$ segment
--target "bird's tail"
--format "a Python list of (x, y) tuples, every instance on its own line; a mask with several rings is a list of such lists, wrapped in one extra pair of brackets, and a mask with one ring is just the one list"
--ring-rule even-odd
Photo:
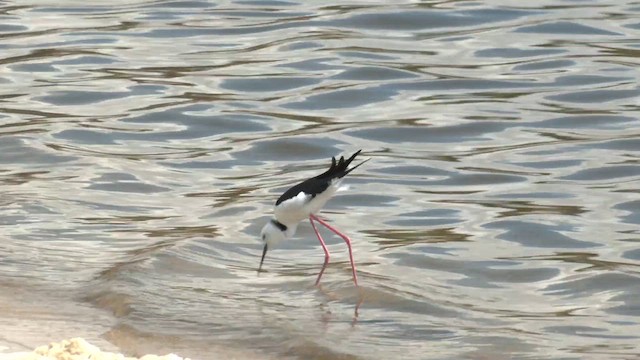
[(341, 178), (345, 176), (358, 167), (364, 163), (370, 159), (368, 159), (350, 169), (347, 168), (351, 163), (362, 150), (358, 150), (357, 152), (352, 155), (352, 156), (345, 160), (344, 156), (341, 156), (337, 162), (335, 158), (336, 157), (332, 157), (332, 163), (329, 169), (323, 173), (317, 176), (317, 178)]
[(370, 160), (370, 158), (369, 158), (356, 165), (350, 169), (346, 170), (343, 175), (339, 176), (342, 177), (343, 177), (350, 173), (350, 172), (354, 170), (363, 164)]

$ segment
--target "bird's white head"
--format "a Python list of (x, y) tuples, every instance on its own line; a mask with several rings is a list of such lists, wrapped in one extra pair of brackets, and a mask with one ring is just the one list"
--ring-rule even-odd
[(261, 239), (264, 244), (264, 248), (260, 264), (259, 271), (261, 269), (267, 250), (274, 247), (279, 243), (284, 240), (292, 236), (295, 232), (297, 224), (289, 226), (285, 225), (281, 223), (275, 219), (270, 219), (263, 228), (261, 232)]
[(274, 219), (270, 219), (265, 225), (262, 229), (261, 234), (261, 239), (265, 245), (271, 248), (275, 247), (279, 243), (289, 237), (288, 233), (290, 228), (278, 222)]

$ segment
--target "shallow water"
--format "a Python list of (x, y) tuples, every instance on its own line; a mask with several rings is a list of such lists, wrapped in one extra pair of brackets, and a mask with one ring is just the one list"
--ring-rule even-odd
[[(359, 2), (221, 1), (11, 1), (0, 3), (0, 224), (0, 291), (19, 304), (32, 293), (49, 317), (64, 319), (75, 305), (82, 310), (82, 326), (100, 328), (101, 338), (129, 353), (149, 346), (203, 358), (224, 349), (280, 358), (305, 359), (622, 358), (640, 353), (640, 209), (639, 45), (640, 3), (618, 1), (497, 1)], [(264, 274), (256, 275), (261, 249), (257, 236), (280, 193), (293, 184), (328, 167), (330, 157), (359, 150), (372, 160), (349, 176), (350, 191), (331, 200), (322, 215), (352, 236), (361, 287), (358, 292), (351, 283), (347, 251), (341, 239), (325, 234), (333, 258), (317, 288), (313, 285), (324, 260), (322, 251), (308, 223), (302, 223), (295, 238), (267, 254)]]

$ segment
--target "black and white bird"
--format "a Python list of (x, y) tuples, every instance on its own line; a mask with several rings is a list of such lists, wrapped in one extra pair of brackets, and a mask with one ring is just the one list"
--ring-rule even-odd
[[(368, 159), (355, 166), (347, 168), (361, 151), (359, 150), (347, 159), (342, 155), (338, 161), (333, 156), (330, 168), (322, 174), (306, 180), (290, 188), (276, 201), (274, 213), (274, 217), (268, 221), (261, 231), (261, 238), (264, 243), (264, 247), (258, 271), (261, 270), (267, 250), (274, 247), (278, 243), (293, 236), (299, 223), (308, 218), (325, 253), (325, 266), (331, 256), (314, 222), (315, 220), (343, 239), (348, 247), (354, 282), (357, 287), (357, 275), (352, 252), (351, 241), (349, 237), (339, 231), (317, 216), (317, 214), (326, 203), (337, 191), (342, 190), (341, 184), (342, 178), (370, 159)], [(317, 280), (320, 280), (321, 273)]]

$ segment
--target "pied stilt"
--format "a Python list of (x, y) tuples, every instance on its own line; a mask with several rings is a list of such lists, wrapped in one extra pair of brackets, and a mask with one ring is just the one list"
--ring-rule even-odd
[[(337, 191), (341, 189), (340, 185), (342, 178), (370, 159), (368, 159), (351, 168), (347, 168), (361, 151), (359, 150), (347, 159), (342, 156), (337, 162), (334, 156), (330, 168), (323, 173), (294, 186), (286, 191), (276, 202), (273, 218), (268, 221), (261, 231), (261, 238), (264, 243), (264, 247), (258, 271), (260, 271), (268, 249), (273, 247), (279, 242), (293, 236), (299, 223), (308, 218), (325, 254), (325, 266), (331, 256), (316, 226), (315, 222), (319, 223), (342, 238), (347, 244), (354, 282), (357, 287), (357, 277), (350, 238), (317, 216), (317, 214), (325, 204)], [(320, 275), (316, 283), (320, 281)]]

